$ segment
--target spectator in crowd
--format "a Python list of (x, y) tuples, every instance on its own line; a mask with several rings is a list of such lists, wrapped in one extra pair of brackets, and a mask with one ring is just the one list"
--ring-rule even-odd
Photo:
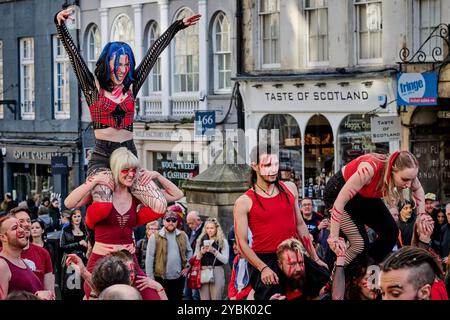
[(213, 268), (214, 282), (201, 284), (200, 293), (201, 300), (222, 300), (223, 292), (225, 285), (224, 269), (223, 265), (228, 263), (229, 248), (221, 227), (216, 218), (208, 218), (205, 222), (201, 233), (197, 240), (195, 254), (196, 258), (200, 260), (202, 269), (209, 268)]
[[(300, 212), (298, 204), (298, 188), (293, 182), (283, 182), (278, 180), (279, 162), (277, 152), (271, 150), (270, 146), (263, 144), (256, 145), (250, 154), (251, 166), (251, 188), (235, 202), (234, 211), (234, 223), (236, 237), (239, 249), (249, 263), (250, 281), (256, 300), (267, 300), (275, 293), (280, 290), (278, 282), (280, 271), (278, 266), (276, 253), (278, 245), (284, 240), (298, 236), (312, 259), (325, 266), (317, 255), (308, 230)], [(249, 228), (252, 233), (252, 247), (250, 248), (247, 242)]]
[(132, 286), (123, 284), (115, 284), (103, 290), (101, 294), (99, 296), (99, 300), (142, 300), (142, 298), (138, 290)]
[[(191, 247), (194, 253), (196, 246), (196, 242), (202, 231), (204, 224), (200, 217), (199, 211), (194, 210), (187, 213), (186, 219), (187, 229), (186, 227), (188, 238), (189, 236), (189, 242)], [(184, 300), (200, 300), (200, 293), (198, 289), (192, 289), (187, 286), (187, 277), (186, 280), (184, 294)]]
[(21, 253), (21, 257), (26, 262), (42, 283), (45, 289), (54, 293), (55, 287), (55, 279), (51, 257), (47, 250), (30, 242), (31, 234), (31, 219), (27, 210), (16, 206), (16, 208), (11, 210), (9, 214), (17, 219), (21, 227), (25, 230), (25, 234), (27, 241), (27, 245), (23, 249)]
[(246, 300), (248, 296), (252, 289), (249, 281), (250, 279), (247, 264), (247, 260), (241, 256), (235, 239), (231, 239), (233, 240), (233, 248), (235, 255), (232, 267), (231, 276), (228, 287), (228, 298), (231, 300)]
[[(120, 259), (127, 267), (129, 271), (129, 280), (128, 284), (138, 289), (143, 300), (167, 300), (167, 295), (166, 295), (163, 287), (157, 282), (144, 275), (138, 275), (139, 271), (137, 267), (134, 263), (134, 257), (125, 248), (124, 250), (113, 252), (105, 256), (110, 258), (112, 257)], [(86, 268), (81, 258), (74, 254), (69, 254), (65, 264), (68, 266), (72, 266), (77, 272), (91, 288), (96, 288), (93, 284), (92, 275)], [(90, 292), (91, 298), (96, 298), (97, 294), (95, 290)]]
[(445, 219), (441, 226), (440, 241), (441, 245), (440, 246), (440, 250), (439, 254), (442, 260), (443, 266), (445, 271), (448, 273), (449, 271), (447, 267), (449, 263), (448, 258), (449, 258), (450, 250), (450, 203), (448, 203), (445, 207)]
[(117, 284), (121, 284), (130, 285), (131, 272), (125, 262), (119, 257), (107, 256), (100, 259), (94, 268), (91, 276), (92, 286), (91, 298), (96, 298), (107, 288), (113, 285)]
[[(60, 219), (60, 223), (61, 229), (62, 230), (69, 225), (70, 225), (70, 218), (72, 211), (68, 210), (63, 210), (61, 213)], [(76, 211), (80, 213), (81, 215), (81, 211), (78, 209), (73, 209)]]
[(38, 219), (42, 220), (44, 222), (46, 234), (54, 231), (53, 226), (53, 221), (48, 212), (49, 209), (43, 205), (39, 207), (38, 212)]
[(145, 237), (137, 242), (136, 247), (136, 255), (139, 262), (140, 267), (144, 270), (145, 270), (145, 263), (148, 241), (151, 235), (159, 231), (160, 229), (160, 224), (158, 220), (157, 220), (150, 222), (145, 225)]
[(48, 213), (51, 218), (53, 223), (52, 228), (54, 229), (51, 231), (58, 230), (59, 230), (60, 212), (59, 204), (59, 200), (57, 198), (53, 198), (51, 202), (48, 211)]
[(27, 200), (27, 207), (30, 213), (31, 219), (34, 220), (38, 218), (38, 206), (35, 205), (35, 201), (31, 198), (30, 198), (28, 199)]
[(54, 257), (54, 251), (52, 247), (48, 244), (47, 239), (47, 235), (45, 231), (45, 225), (43, 221), (39, 219), (36, 219), (31, 221), (31, 236), (30, 241), (34, 244), (38, 246), (47, 250), (50, 255), (50, 257)]
[(300, 211), (310, 234), (312, 235), (315, 243), (317, 243), (320, 230), (327, 228), (329, 224), (329, 220), (324, 218), (320, 213), (314, 212), (312, 199), (308, 198), (302, 198), (300, 205)]
[(308, 257), (300, 241), (294, 238), (290, 238), (285, 240), (278, 245), (277, 250), (277, 262), (282, 273), (280, 278), (281, 290), (270, 297), (271, 300), (314, 300), (325, 299), (327, 283), (330, 279), (328, 270), (324, 267), (320, 266)]
[(54, 292), (44, 290), (43, 284), (27, 264), (21, 257), (22, 250), (28, 245), (28, 240), (26, 236), (26, 232), (21, 226), (18, 219), (8, 214), (7, 216), (0, 218), (0, 239), (2, 246), (2, 250), (0, 254), (0, 300), (5, 299), (8, 294), (17, 291), (25, 291), (38, 296), (39, 298), (49, 300), (54, 298)]
[(4, 194), (4, 199), (1, 205), (1, 211), (8, 212), (12, 209), (18, 206), (18, 202), (15, 200), (13, 200), (12, 194), (9, 192), (8, 192)]
[(414, 204), (412, 201), (406, 200), (398, 203), (398, 207), (399, 217), (397, 222), (398, 228), (399, 226), (400, 234), (401, 246), (411, 245), (411, 243), (416, 216), (414, 210)]
[(48, 197), (44, 197), (42, 201), (42, 206), (43, 206), (47, 208), (49, 208), (50, 204), (50, 198)]
[(180, 230), (184, 230), (185, 228), (184, 223), (184, 219), (185, 211), (183, 207), (179, 204), (177, 203), (167, 207), (167, 211), (175, 212), (177, 215), (177, 228)]
[(67, 254), (75, 254), (81, 258), (84, 264), (88, 263), (86, 255), (87, 249), (87, 233), (80, 210), (74, 210), (70, 212), (69, 219), (69, 225), (62, 230), (60, 238), (60, 247), (64, 253), (62, 260), (61, 285), (61, 293), (63, 300), (80, 300), (85, 296), (81, 286), (82, 284), (80, 281), (77, 286), (73, 283), (75, 276), (75, 269), (66, 266)]
[(432, 300), (432, 287), (435, 282), (436, 276), (442, 272), (438, 263), (430, 253), (424, 249), (410, 246), (406, 246), (391, 255), (382, 263), (380, 278), (380, 287), (383, 300)]
[(334, 247), (336, 251), (335, 253), (337, 257), (336, 262), (336, 269), (334, 275), (332, 286), (332, 300), (371, 300), (380, 299), (379, 290), (376, 281), (377, 276), (372, 272), (379, 270), (379, 269), (372, 258), (366, 254), (360, 254), (349, 264), (344, 269), (346, 244), (343, 238), (338, 238), (339, 243)]
[(44, 299), (40, 299), (37, 295), (24, 290), (19, 290), (21, 291), (13, 291), (8, 294), (5, 300), (42, 300)]
[(147, 276), (158, 281), (164, 287), (169, 300), (178, 301), (182, 301), (183, 290), (185, 281), (184, 277), (188, 274), (189, 266), (188, 262), (192, 255), (192, 249), (189, 243), (189, 240), (185, 232), (177, 229), (177, 212), (167, 211), (163, 218), (163, 223), (164, 227), (158, 232), (151, 235), (148, 243), (145, 263)]

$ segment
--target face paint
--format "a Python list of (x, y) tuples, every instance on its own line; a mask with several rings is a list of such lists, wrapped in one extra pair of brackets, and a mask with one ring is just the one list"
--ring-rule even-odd
[(342, 215), (342, 212), (341, 212), (337, 209), (336, 208), (334, 205), (331, 211), (332, 211), (331, 219), (339, 223), (340, 223)]
[(259, 165), (260, 175), (265, 176), (276, 175), (278, 174), (279, 166), (278, 157), (275, 155), (262, 155), (261, 158)]
[(309, 234), (305, 236), (303, 236), (301, 237), (301, 241), (305, 248), (308, 253), (311, 253), (312, 251), (312, 244), (311, 239), (309, 235)]

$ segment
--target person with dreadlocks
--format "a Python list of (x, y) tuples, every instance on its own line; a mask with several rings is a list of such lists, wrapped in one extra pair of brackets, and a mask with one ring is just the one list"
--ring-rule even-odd
[[(417, 177), (419, 168), (418, 162), (415, 156), (407, 151), (396, 151), (391, 156), (372, 153), (358, 157), (346, 165), (329, 180), (324, 190), (324, 201), (331, 214), (331, 227), (328, 242), (331, 249), (335, 251), (341, 230), (349, 242), (349, 246), (346, 252), (345, 265), (349, 264), (356, 256), (366, 251), (378, 264), (390, 253), (398, 238), (398, 228), (387, 206), (394, 206), (399, 200), (403, 200), (403, 190), (409, 188), (415, 201), (418, 214), (418, 222), (422, 224), (422, 229), (431, 229), (433, 221), (425, 213), (424, 191)], [(370, 246), (365, 226), (374, 230), (378, 237)]]
[[(234, 225), (237, 244), (240, 251), (249, 263), (250, 284), (254, 291), (255, 300), (268, 300), (276, 293), (285, 290), (280, 286), (279, 279), (281, 273), (277, 261), (277, 248), (280, 243), (289, 238), (299, 238), (311, 258), (319, 264), (326, 267), (325, 263), (320, 260), (315, 250), (308, 230), (300, 212), (298, 202), (298, 191), (296, 185), (291, 182), (281, 182), (278, 178), (279, 161), (277, 153), (268, 145), (261, 144), (254, 147), (250, 155), (251, 163), (251, 185), (249, 190), (237, 199), (234, 206)], [(248, 243), (248, 228), (252, 234), (252, 248)]]
[[(54, 20), (59, 38), (67, 52), (83, 93), (89, 106), (96, 142), (94, 150), (88, 164), (88, 177), (79, 199), (65, 202), (66, 207), (71, 209), (76, 207), (91, 196), (93, 202), (87, 210), (86, 223), (90, 229), (94, 228), (93, 221), (99, 221), (107, 217), (112, 209), (112, 191), (113, 187), (109, 161), (112, 152), (120, 147), (127, 147), (137, 157), (137, 151), (133, 141), (133, 125), (135, 110), (135, 98), (160, 54), (169, 44), (177, 32), (196, 23), (200, 18), (200, 13), (176, 21), (161, 35), (147, 51), (141, 63), (135, 69), (135, 61), (133, 53), (129, 45), (123, 42), (109, 42), (104, 48), (96, 64), (95, 76), (91, 73), (79, 52), (64, 22), (68, 19), (74, 19), (70, 14), (70, 10), (62, 10), (56, 14)], [(168, 202), (174, 201), (180, 198), (174, 185), (168, 180), (154, 172), (141, 169), (131, 189), (133, 195), (142, 203), (157, 213), (164, 214)], [(153, 180), (158, 180), (163, 190), (157, 187)]]
[(427, 250), (411, 246), (406, 246), (391, 255), (382, 263), (380, 277), (380, 285), (383, 300), (449, 300), (441, 279), (443, 272), (439, 263)]

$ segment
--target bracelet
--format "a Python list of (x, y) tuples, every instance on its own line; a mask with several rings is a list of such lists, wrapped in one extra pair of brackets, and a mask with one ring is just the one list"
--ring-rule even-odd
[(260, 273), (262, 273), (264, 269), (268, 267), (266, 264), (260, 271)]

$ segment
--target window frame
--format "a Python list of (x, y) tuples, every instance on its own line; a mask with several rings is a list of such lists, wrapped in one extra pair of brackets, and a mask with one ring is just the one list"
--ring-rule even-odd
[[(86, 59), (88, 68), (93, 74), (94, 72), (96, 67), (96, 63), (101, 53), (101, 36), (99, 27), (95, 24), (92, 24), (89, 28), (87, 33), (86, 44)], [(94, 47), (94, 57), (91, 56), (92, 52), (91, 51), (91, 47), (93, 45)], [(96, 46), (96, 40), (98, 40), (98, 46)], [(91, 41), (91, 36), (94, 41), (93, 43)], [(95, 56), (95, 52), (99, 53), (97, 54), (99, 55)], [(96, 39), (96, 36), (98, 36), (98, 39)]]
[[(329, 66), (329, 33), (328, 4), (328, 0), (322, 0), (323, 4), (321, 5), (316, 5), (316, 0), (314, 0), (314, 6), (306, 7), (306, 0), (303, 0), (303, 5), (304, 13), (306, 21), (306, 26), (305, 47), (306, 65), (309, 67), (322, 67)], [(326, 32), (327, 52), (327, 60), (311, 61), (310, 50), (310, 13), (313, 11), (317, 11), (318, 15), (321, 10), (326, 10), (327, 28)], [(318, 43), (321, 36), (322, 35), (318, 34), (317, 39)], [(320, 26), (317, 27), (320, 29)]]
[[(130, 46), (134, 53), (135, 51), (135, 37), (136, 31), (134, 27), (133, 21), (127, 14), (121, 13), (114, 20), (111, 26), (110, 39), (110, 41), (121, 41), (126, 43)], [(124, 39), (120, 37), (120, 33), (117, 38), (116, 36), (115, 38), (117, 27), (117, 23), (124, 18), (128, 19), (129, 25), (125, 30), (129, 28), (132, 30), (131, 35), (129, 39)]]
[[(34, 56), (34, 37), (24, 37), (19, 39), (19, 51), (20, 73), (20, 100), (21, 120), (35, 120), (35, 79)], [(29, 69), (31, 71), (30, 82), (30, 87), (26, 89), (32, 91), (28, 94), (31, 96), (31, 100), (25, 100), (26, 92), (25, 83), (26, 83), (24, 71)], [(25, 44), (29, 41), (31, 42), (30, 47), (27, 52), (30, 56), (25, 56)], [(25, 106), (23, 105), (28, 102), (32, 105), (29, 107), (33, 110), (30, 111), (24, 111)]]
[[(52, 40), (53, 64), (53, 109), (54, 119), (59, 120), (65, 120), (70, 119), (70, 71), (69, 73), (70, 65), (69, 57), (62, 43), (57, 35), (53, 35)], [(58, 70), (58, 65), (61, 65), (61, 69)], [(60, 75), (62, 82), (60, 85)], [(61, 98), (60, 95), (60, 87), (61, 89)]]
[[(149, 94), (160, 94), (162, 91), (162, 85), (161, 62), (161, 56), (159, 56), (156, 61), (154, 66), (151, 70), (148, 79), (148, 90)], [(157, 21), (151, 21), (148, 30), (147, 39), (148, 49), (160, 36), (160, 30), (159, 25)], [(159, 82), (157, 86), (160, 90), (155, 90), (155, 77), (157, 77)], [(154, 39), (152, 39), (152, 34), (154, 31)]]
[[(3, 100), (4, 98), (4, 75), (3, 56), (3, 40), (0, 40), (0, 100)], [(0, 119), (3, 119), (4, 117), (4, 105), (0, 105)]]
[[(355, 45), (354, 47), (355, 51), (356, 64), (361, 65), (381, 64), (383, 61), (383, 21), (382, 0), (353, 0), (354, 9), (354, 13), (355, 31), (354, 30), (355, 37), (354, 41)], [(381, 17), (380, 28), (381, 36), (380, 40), (381, 56), (374, 58), (361, 58), (360, 41), (361, 43), (360, 18), (360, 13), (359, 8), (365, 5), (366, 7), (371, 4), (377, 4), (377, 2), (380, 6), (381, 12)], [(368, 29), (369, 37), (371, 32)]]
[[(259, 52), (260, 64), (262, 69), (276, 69), (281, 67), (281, 41), (280, 37), (281, 35), (280, 28), (281, 30), (280, 23), (281, 16), (280, 11), (280, 0), (258, 0), (258, 30), (260, 30), (260, 34), (258, 38), (260, 45)], [(264, 20), (265, 16), (269, 16), (278, 14), (278, 38), (270, 38), (269, 42), (277, 39), (278, 44), (276, 49), (278, 56), (278, 61), (272, 61), (272, 56), (270, 63), (264, 63), (265, 56), (264, 53)], [(262, 8), (262, 1), (276, 1), (277, 6), (276, 11), (262, 11), (261, 6)], [(269, 48), (272, 49), (272, 46)]]
[[(227, 94), (231, 93), (232, 89), (231, 80), (231, 71), (232, 73), (231, 60), (232, 53), (231, 46), (231, 25), (228, 18), (224, 12), (219, 12), (216, 16), (213, 23), (212, 35), (213, 49), (214, 91), (215, 94)], [(222, 28), (220, 29), (221, 39), (224, 35), (227, 35), (228, 51), (221, 51), (217, 50), (217, 29), (219, 25), (223, 26), (223, 23), (220, 23), (220, 18), (224, 19), (228, 25), (228, 30), (224, 33)], [(219, 77), (221, 73), (228, 73), (229, 71), (230, 77), (230, 87), (219, 87), (220, 79)], [(224, 67), (230, 67), (227, 69), (219, 70), (219, 59), (225, 59)], [(226, 55), (229, 55), (230, 59), (230, 62), (228, 66), (226, 64)], [(223, 75), (225, 80), (226, 80), (226, 75)]]
[[(428, 29), (427, 33), (427, 37), (435, 27), (441, 23), (442, 17), (440, 7), (441, 9), (441, 0), (414, 0), (412, 6), (413, 7), (412, 18), (413, 45), (414, 53), (418, 51), (420, 47), (426, 39), (422, 39), (421, 34), (421, 29)], [(430, 1), (436, 1), (438, 5), (434, 8), (438, 8), (437, 12), (439, 16), (436, 26), (430, 27), (422, 28), (421, 21), (422, 14), (421, 9), (421, 2), (427, 1), (429, 5)], [(437, 46), (443, 47), (442, 39), (436, 38), (436, 43), (432, 44), (434, 40), (432, 38), (428, 43), (428, 49), (426, 52), (423, 47), (422, 50), (426, 55), (427, 59), (425, 61), (427, 62), (434, 61), (432, 54), (432, 49)], [(444, 57), (444, 50), (442, 50), (440, 55), (435, 58), (442, 60)]]

